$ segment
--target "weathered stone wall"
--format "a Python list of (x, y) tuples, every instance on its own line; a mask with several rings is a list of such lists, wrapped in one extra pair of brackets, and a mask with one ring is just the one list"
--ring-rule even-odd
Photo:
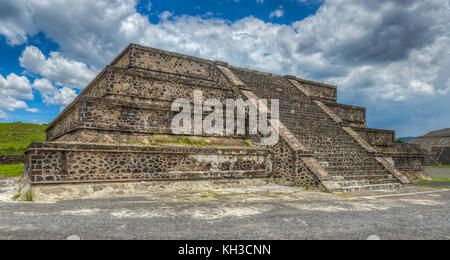
[(442, 148), (435, 149), (438, 150), (437, 157), (439, 158), (437, 159), (440, 164), (443, 165), (450, 165), (450, 147), (442, 147)]
[[(291, 140), (285, 140), (281, 137), (279, 143), (275, 146), (269, 148), (271, 155), (272, 174), (271, 177), (279, 184), (289, 186), (303, 187), (320, 188), (320, 181), (308, 168), (302, 160), (302, 156), (297, 153), (288, 142)], [(259, 143), (261, 137), (253, 137), (253, 143)]]
[[(128, 130), (169, 133), (171, 119), (178, 112), (170, 112), (171, 103), (179, 98), (184, 98), (193, 102), (194, 90), (202, 91), (204, 100), (215, 98), (225, 103), (225, 99), (232, 99), (236, 98), (236, 92), (229, 86), (223, 84), (207, 82), (203, 80), (172, 76), (166, 76), (133, 70), (123, 70), (110, 68), (105, 71), (102, 78), (98, 79), (76, 102), (59, 117), (57, 121), (50, 125), (47, 131), (47, 140), (51, 141), (80, 127), (87, 127), (122, 130)], [(104, 110), (108, 103), (108, 110)], [(90, 96), (97, 99), (89, 99)]]
[(289, 146), (284, 140), (281, 140), (279, 144), (271, 149), (273, 156), (273, 176), (276, 182), (283, 185), (301, 187), (320, 188), (320, 182), (308, 168), (305, 163), (301, 160), (302, 156), (297, 155)]
[(395, 132), (393, 131), (377, 129), (363, 128), (353, 127), (354, 130), (363, 137), (366, 141), (372, 145), (377, 146), (383, 147), (388, 146), (392, 146), (394, 145), (395, 137)]
[(424, 156), (420, 155), (412, 155), (404, 154), (402, 155), (394, 155), (392, 156), (394, 160), (396, 168), (401, 171), (423, 171), (424, 169)]
[(307, 88), (310, 93), (313, 97), (325, 100), (333, 101), (337, 101), (337, 88), (333, 86), (328, 85), (310, 81), (306, 80), (298, 80), (298, 81), (303, 87)]
[(359, 127), (365, 127), (366, 121), (366, 108), (359, 107), (341, 104), (334, 102), (324, 102), (327, 106), (343, 120), (348, 123), (352, 126)]
[(423, 171), (426, 159), (425, 155), (419, 148), (414, 145), (409, 144), (405, 143), (396, 143), (389, 147), (383, 147), (383, 152), (385, 156), (393, 158), (395, 165), (397, 169), (404, 172)]
[(215, 62), (198, 58), (170, 52), (131, 44), (117, 59), (110, 64), (110, 68), (121, 68), (126, 70), (148, 74), (161, 77), (167, 79), (181, 79), (190, 81), (195, 83), (195, 81), (207, 81), (216, 85), (226, 86), (230, 86), (230, 82), (219, 71), (216, 66), (216, 64), (223, 64), (220, 62)]
[(205, 81), (173, 76), (167, 77), (163, 77), (159, 74), (155, 74), (131, 69), (126, 71), (122, 70), (115, 70), (106, 89), (106, 93), (110, 94), (136, 97), (150, 99), (155, 99), (169, 101), (171, 102), (179, 98), (184, 98), (189, 100), (193, 100), (193, 94), (195, 90), (199, 90), (203, 92), (204, 99), (216, 98), (222, 101), (228, 98), (233, 98), (233, 92), (231, 88), (225, 85), (221, 85)]
[(271, 171), (270, 154), (266, 149), (246, 148), (209, 148), (186, 146), (154, 146), (148, 147), (74, 144), (50, 143), (43, 144), (38, 143), (32, 143), (26, 153), (27, 158), (26, 171), (32, 184), (45, 183), (96, 182), (121, 181), (146, 181), (169, 180), (188, 180), (234, 178), (264, 178), (269, 177)]
[(60, 136), (69, 132), (73, 129), (77, 127), (79, 124), (80, 119), (79, 114), (80, 114), (82, 110), (80, 110), (79, 104), (75, 104), (69, 109), (68, 109), (64, 115), (58, 119), (58, 122), (54, 123), (55, 124), (49, 126), (46, 131), (47, 135), (47, 141), (51, 141), (59, 137)]
[(24, 155), (0, 155), (0, 164), (17, 164), (24, 163), (25, 159)]
[(132, 144), (139, 145), (168, 144), (187, 143), (185, 144), (193, 143), (205, 146), (215, 145), (220, 146), (244, 146), (242, 147), (250, 146), (248, 136), (242, 136), (242, 138), (235, 137), (231, 138), (227, 136), (215, 137), (193, 136), (188, 136), (168, 134), (141, 133), (137, 132), (115, 131), (88, 129), (79, 129), (74, 131), (70, 135), (65, 135), (58, 139), (57, 142), (74, 143), (110, 144), (117, 145), (128, 145)]
[[(172, 134), (171, 124), (173, 117), (180, 112), (171, 111), (169, 102), (163, 102), (157, 101), (153, 102), (141, 103), (127, 102), (115, 100), (84, 97), (79, 100), (79, 105), (75, 106), (78, 110), (77, 116), (70, 116), (75, 114), (77, 110), (70, 114), (68, 113), (63, 122), (67, 122), (66, 126), (61, 126), (60, 132), (70, 132), (81, 129), (88, 129), (114, 131), (121, 133), (128, 132), (134, 132), (142, 134), (150, 134), (159, 133)], [(204, 117), (209, 113), (206, 112), (201, 115)], [(63, 140), (61, 136), (57, 141)], [(192, 120), (195, 115), (196, 114), (192, 114)], [(60, 130), (57, 127), (53, 130)], [(192, 131), (194, 126), (192, 123)], [(208, 136), (216, 136), (212, 134)]]

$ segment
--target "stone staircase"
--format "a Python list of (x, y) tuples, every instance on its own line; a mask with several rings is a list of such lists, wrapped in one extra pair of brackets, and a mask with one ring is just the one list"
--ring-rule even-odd
[(377, 160), (374, 154), (369, 152), (365, 149), (337, 123), (316, 104), (312, 98), (304, 94), (286, 79), (282, 77), (274, 75), (233, 68), (233, 74), (259, 97), (269, 99), (280, 99), (280, 117), (281, 121), (309, 151), (313, 152), (313, 157), (328, 174), (325, 180), (335, 182), (339, 185), (332, 190), (336, 192), (352, 191), (396, 189), (402, 186), (401, 182)]

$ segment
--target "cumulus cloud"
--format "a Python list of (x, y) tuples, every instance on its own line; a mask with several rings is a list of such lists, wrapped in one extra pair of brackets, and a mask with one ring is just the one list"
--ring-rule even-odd
[[(268, 23), (253, 17), (248, 17), (235, 22), (220, 19), (185, 16), (175, 16), (169, 12), (161, 12), (159, 24), (152, 24), (146, 16), (136, 12), (136, 0), (95, 1), (81, 0), (76, 3), (53, 0), (28, 0), (26, 4), (16, 4), (22, 0), (4, 0), (8, 12), (0, 10), (0, 32), (13, 44), (26, 41), (27, 37), (40, 31), (57, 43), (64, 54), (54, 53), (47, 58), (39, 51), (30, 47), (23, 53), (23, 66), (28, 70), (66, 87), (82, 86), (87, 79), (80, 79), (79, 73), (66, 73), (67, 79), (53, 74), (53, 70), (42, 69), (38, 64), (46, 68), (57, 68), (58, 61), (78, 60), (90, 65), (95, 72), (107, 64), (131, 41), (155, 47), (212, 59), (220, 59), (235, 65), (253, 68), (280, 74), (292, 74), (314, 80), (338, 84), (342, 100), (349, 103), (369, 106), (369, 111), (379, 112), (382, 106), (385, 112), (395, 108), (396, 113), (385, 113), (384, 117), (373, 121), (377, 126), (395, 124), (404, 116), (417, 132), (419, 122), (424, 126), (424, 121), (439, 118), (443, 122), (449, 122), (450, 116), (442, 111), (442, 98), (448, 98), (449, 93), (450, 39), (450, 9), (448, 0), (326, 0), (316, 14), (303, 20), (287, 25)], [(425, 100), (430, 102), (426, 110), (434, 110), (435, 116), (413, 107)], [(420, 113), (420, 119), (408, 113), (409, 109)], [(79, 72), (89, 67), (75, 66)], [(298, 0), (304, 4), (312, 1)]]
[[(128, 45), (127, 39), (123, 39), (117, 33), (117, 27), (129, 16), (136, 14), (136, 0), (104, 0), (96, 1), (86, 0), (72, 1), (50, 0), (3, 0), (2, 5), (2, 11), (0, 11), (0, 33), (6, 36), (10, 44), (20, 44), (25, 43), (28, 37), (33, 35), (40, 31), (60, 45), (62, 51), (70, 57), (87, 61), (92, 65), (105, 65), (112, 56), (116, 55), (118, 50)], [(5, 10), (3, 6), (7, 6), (10, 11)]]
[(28, 35), (37, 33), (36, 29), (33, 25), (32, 19), (33, 13), (31, 9), (25, 2), (21, 0), (16, 1), (2, 1), (0, 11), (0, 33), (6, 37), (9, 44), (14, 45), (24, 43), (27, 39)]
[(65, 87), (59, 88), (55, 87), (53, 83), (47, 79), (36, 79), (33, 84), (33, 88), (39, 91), (41, 96), (44, 103), (52, 105), (58, 105), (64, 107), (71, 103), (76, 96), (75, 90)]
[(40, 111), (36, 108), (27, 108), (26, 111), (33, 113), (37, 113)]
[(0, 119), (4, 120), (7, 119), (8, 119), (8, 117), (5, 112), (0, 110)]
[(280, 18), (284, 16), (284, 11), (282, 6), (280, 6), (279, 9), (275, 10), (269, 14), (269, 18)]
[(7, 115), (3, 110), (14, 111), (17, 109), (24, 109), (30, 112), (37, 112), (37, 110), (28, 107), (24, 101), (18, 99), (31, 100), (34, 98), (32, 91), (32, 87), (27, 77), (17, 75), (13, 73), (4, 78), (1, 74), (0, 77), (0, 119), (6, 119)]
[(1, 74), (0, 77), (0, 95), (29, 100), (33, 99), (32, 88), (28, 78), (23, 76), (19, 76), (13, 73), (4, 78)]
[(42, 52), (37, 48), (33, 46), (27, 46), (19, 59), (21, 66), (31, 73), (40, 75), (54, 82), (58, 85), (71, 88), (83, 88), (95, 77), (95, 73), (91, 70), (88, 67), (85, 63), (66, 59), (59, 52), (51, 52), (49, 58), (46, 58)]
[(1, 100), (0, 105), (0, 109), (2, 110), (6, 110), (13, 111), (16, 109), (28, 109), (28, 108), (27, 104), (23, 101), (15, 99), (11, 97), (5, 97), (0, 96)]

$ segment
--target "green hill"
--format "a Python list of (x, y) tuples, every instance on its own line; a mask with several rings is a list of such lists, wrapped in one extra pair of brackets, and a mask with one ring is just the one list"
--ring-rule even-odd
[(46, 136), (45, 131), (47, 125), (42, 125), (23, 123), (18, 122), (16, 123), (0, 123), (0, 155), (23, 154), (27, 147), (31, 142), (41, 142), (45, 141)]

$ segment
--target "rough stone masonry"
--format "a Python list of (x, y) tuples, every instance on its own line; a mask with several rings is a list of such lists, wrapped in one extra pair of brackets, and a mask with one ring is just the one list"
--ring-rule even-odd
[[(423, 174), (424, 155), (404, 144), (395, 144), (393, 131), (371, 129), (366, 126), (366, 108), (337, 104), (337, 87), (302, 79), (292, 76), (281, 76), (235, 67), (223, 62), (207, 60), (131, 44), (84, 89), (84, 90), (47, 128), (47, 141), (43, 143), (32, 143), (26, 151), (25, 178), (32, 185), (49, 184), (148, 181), (268, 179), (284, 185), (319, 188), (337, 192), (342, 191), (388, 189), (397, 188), (409, 183), (409, 179)], [(192, 101), (195, 90), (202, 90), (204, 99), (215, 98), (225, 103), (225, 99), (278, 99), (280, 103), (280, 140), (277, 145), (269, 147), (255, 145), (260, 137), (247, 135), (201, 136), (181, 136), (173, 135), (170, 128), (172, 119), (176, 113), (171, 110), (171, 103), (180, 97)]]

